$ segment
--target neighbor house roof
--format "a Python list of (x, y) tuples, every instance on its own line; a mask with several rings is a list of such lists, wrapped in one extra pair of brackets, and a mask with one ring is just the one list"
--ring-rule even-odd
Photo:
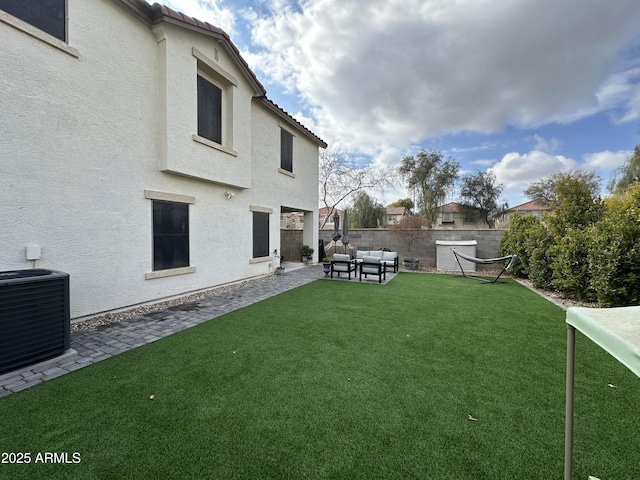
[(151, 5), (144, 0), (116, 0), (151, 25), (155, 25), (165, 22), (172, 24), (210, 36), (217, 40), (236, 62), (238, 66), (251, 85), (254, 91), (254, 97), (259, 103), (323, 148), (327, 147), (326, 143), (285, 111), (266, 97), (266, 90), (257, 78), (232, 41), (227, 33), (218, 27), (211, 24), (186, 15), (171, 8), (157, 3)]
[(389, 215), (401, 215), (405, 214), (406, 210), (407, 210), (406, 207), (387, 207), (386, 212)]
[(330, 208), (326, 207), (322, 207), (320, 208), (319, 209), (319, 215), (333, 214), (334, 212), (341, 213), (341, 210), (338, 209), (334, 207)]
[(444, 213), (449, 213), (462, 212), (463, 210), (463, 205), (459, 203), (455, 202), (451, 202), (446, 204), (445, 204), (438, 207), (438, 209)]
[(507, 210), (511, 212), (516, 211), (520, 212), (537, 211), (544, 211), (551, 210), (551, 207), (543, 200), (539, 199), (535, 199), (528, 202), (518, 205)]

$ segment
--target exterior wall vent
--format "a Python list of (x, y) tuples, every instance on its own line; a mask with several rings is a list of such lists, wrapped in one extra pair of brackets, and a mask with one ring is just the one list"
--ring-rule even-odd
[(43, 269), (32, 269), (0, 272), (0, 374), (22, 366), (38, 362), (61, 354), (70, 347), (70, 314), (69, 291), (69, 274)]

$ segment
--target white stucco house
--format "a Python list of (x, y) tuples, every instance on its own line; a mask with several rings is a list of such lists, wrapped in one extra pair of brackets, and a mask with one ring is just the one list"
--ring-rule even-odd
[(327, 144), (268, 99), (265, 90), (226, 33), (212, 25), (190, 18), (163, 6), (139, 0), (0, 0), (0, 271), (39, 268), (63, 271), (70, 275), (71, 317), (76, 319), (271, 273), (275, 267), (274, 257), (280, 250), (280, 214), (291, 211), (304, 212), (303, 242), (310, 245), (318, 244), (318, 154)]

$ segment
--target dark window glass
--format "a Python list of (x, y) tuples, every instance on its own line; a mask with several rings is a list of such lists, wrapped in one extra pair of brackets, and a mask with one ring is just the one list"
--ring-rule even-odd
[(0, 9), (63, 41), (66, 41), (65, 28), (65, 0), (0, 0)]
[(293, 135), (287, 131), (281, 128), (281, 168), (290, 172), (294, 171), (293, 170)]
[(198, 112), (198, 135), (222, 145), (222, 90), (206, 80), (202, 76), (197, 76)]
[(154, 254), (153, 271), (189, 266), (189, 204), (181, 203), (153, 200), (153, 250)]
[(261, 212), (253, 212), (253, 258), (265, 257), (269, 255), (269, 214)]

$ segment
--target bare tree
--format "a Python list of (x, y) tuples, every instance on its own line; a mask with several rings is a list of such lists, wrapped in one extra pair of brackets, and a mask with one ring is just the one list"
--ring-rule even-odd
[(389, 227), (389, 231), (391, 235), (402, 240), (403, 242), (407, 244), (409, 253), (411, 252), (411, 244), (418, 240), (425, 240), (431, 237), (430, 223), (427, 218), (411, 215), (404, 218), (399, 222), (394, 224)]
[(327, 209), (328, 213), (323, 220), (320, 229), (324, 227), (335, 208), (354, 193), (373, 188), (390, 186), (394, 178), (395, 170), (391, 168), (378, 168), (371, 164), (364, 166), (359, 166), (356, 161), (350, 154), (343, 152), (334, 152), (323, 150), (320, 155), (319, 181), (320, 185), (320, 200)]

